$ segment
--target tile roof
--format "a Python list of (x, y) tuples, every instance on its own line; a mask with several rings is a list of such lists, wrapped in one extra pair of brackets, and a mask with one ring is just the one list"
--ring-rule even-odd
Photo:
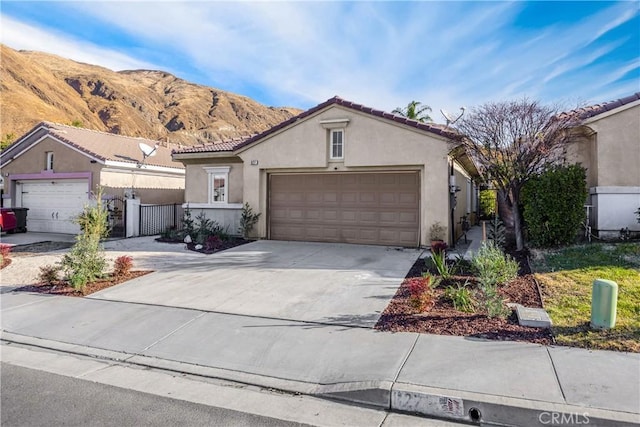
[(219, 146), (219, 144), (210, 144), (201, 146), (197, 149), (185, 148), (172, 151), (175, 154), (201, 152), (224, 151), (233, 151), (242, 148), (291, 125), (296, 122), (312, 115), (332, 105), (337, 105), (374, 116), (382, 118), (429, 132), (448, 138), (458, 139), (460, 136), (456, 131), (443, 125), (431, 123), (423, 123), (390, 113), (345, 100), (337, 96), (335, 96), (326, 101), (289, 119), (284, 121), (261, 133), (252, 136), (231, 145)]
[(208, 144), (203, 144), (190, 146), (181, 148), (173, 151), (172, 153), (193, 153), (220, 152), (229, 152), (233, 151), (236, 147), (242, 143), (256, 135), (250, 135), (248, 136), (242, 137), (218, 141), (213, 142)]
[(638, 100), (640, 100), (640, 92), (633, 93), (634, 94), (614, 101), (583, 107), (559, 114), (559, 118), (565, 118), (571, 116), (575, 116), (576, 119), (580, 120), (584, 120), (598, 115)]
[(34, 131), (40, 128), (46, 128), (49, 134), (75, 148), (91, 156), (103, 161), (107, 160), (131, 163), (139, 163), (142, 159), (142, 154), (139, 148), (139, 143), (144, 143), (152, 147), (159, 144), (155, 155), (147, 158), (144, 164), (181, 169), (185, 169), (181, 163), (172, 161), (171, 148), (163, 146), (161, 142), (138, 137), (131, 137), (49, 122), (44, 121), (34, 127)]

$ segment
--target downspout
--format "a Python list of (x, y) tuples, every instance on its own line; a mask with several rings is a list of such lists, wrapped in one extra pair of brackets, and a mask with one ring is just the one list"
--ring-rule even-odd
[(451, 247), (454, 248), (455, 246), (455, 206), (456, 202), (455, 187), (454, 178), (455, 180), (454, 164), (452, 159), (450, 166), (450, 173), (448, 185), (450, 206), (450, 227)]

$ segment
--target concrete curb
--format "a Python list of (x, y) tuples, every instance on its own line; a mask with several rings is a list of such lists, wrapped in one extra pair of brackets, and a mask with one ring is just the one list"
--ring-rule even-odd
[(508, 426), (581, 425), (591, 425), (607, 427), (616, 427), (637, 426), (640, 421), (640, 414), (635, 414), (567, 404), (513, 398), (500, 396), (428, 387), (404, 383), (397, 383), (392, 386), (391, 399), (391, 409), (398, 412), (417, 413), (433, 417), (456, 420), (464, 422)]
[(599, 409), (567, 404), (513, 398), (501, 396), (428, 387), (413, 384), (387, 381), (374, 381), (328, 384), (317, 384), (259, 375), (134, 354), (89, 347), (16, 334), (2, 330), (0, 341), (35, 347), (111, 361), (251, 385), (296, 394), (302, 394), (364, 406), (389, 410), (393, 412), (409, 413), (475, 424), (485, 424), (506, 426), (565, 425), (626, 426), (637, 426), (640, 422), (640, 414)]

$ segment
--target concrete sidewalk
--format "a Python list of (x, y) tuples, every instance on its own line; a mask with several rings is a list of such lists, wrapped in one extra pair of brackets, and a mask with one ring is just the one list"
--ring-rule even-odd
[(526, 343), (489, 341), (411, 333), (382, 333), (370, 329), (273, 319), (131, 303), (15, 293), (2, 295), (2, 338), (4, 342), (25, 344), (122, 361), (134, 364), (212, 377), (401, 411), (414, 412), (444, 418), (507, 425), (546, 425), (553, 414), (563, 414), (575, 424), (585, 424), (584, 416), (588, 417), (590, 425), (635, 425), (640, 423), (640, 355), (559, 347), (548, 347)]

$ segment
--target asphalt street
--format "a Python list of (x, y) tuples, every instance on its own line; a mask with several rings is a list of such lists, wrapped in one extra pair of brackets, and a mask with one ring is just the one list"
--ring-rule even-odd
[(112, 426), (116, 427), (135, 426), (278, 426), (291, 427), (308, 425), (276, 419), (149, 394), (107, 385), (2, 363), (1, 368), (1, 423), (3, 427), (24, 426)]

